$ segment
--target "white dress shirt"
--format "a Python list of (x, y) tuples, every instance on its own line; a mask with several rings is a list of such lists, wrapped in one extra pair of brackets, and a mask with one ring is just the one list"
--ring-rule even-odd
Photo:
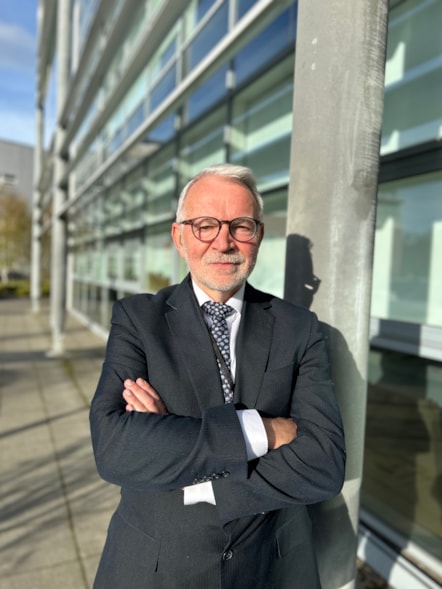
[[(268, 440), (262, 420), (258, 412), (253, 409), (248, 410), (238, 410), (237, 414), (242, 430), (245, 442), (248, 461), (257, 458), (266, 454), (268, 450)], [(226, 319), (230, 337), (230, 349), (231, 371), (233, 382), (235, 378), (236, 366), (236, 342), (244, 300), (244, 294), (245, 284), (225, 303), (235, 310)], [(189, 505), (201, 502), (205, 502), (216, 504), (211, 480), (209, 481), (184, 488), (184, 504)], [(193, 282), (192, 283), (195, 294), (200, 308), (205, 302), (213, 300)], [(208, 315), (204, 313), (205, 318), (209, 328), (211, 324), (211, 319)]]

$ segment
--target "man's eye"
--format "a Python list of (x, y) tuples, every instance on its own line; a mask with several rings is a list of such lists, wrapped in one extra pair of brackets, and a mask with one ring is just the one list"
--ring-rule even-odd
[(234, 227), (234, 230), (241, 233), (249, 233), (253, 232), (253, 228), (248, 224), (241, 224)]

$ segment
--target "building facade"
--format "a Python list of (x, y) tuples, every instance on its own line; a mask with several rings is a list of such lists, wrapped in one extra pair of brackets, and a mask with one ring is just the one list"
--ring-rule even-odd
[[(170, 231), (179, 192), (188, 179), (206, 165), (227, 161), (251, 167), (264, 198), (266, 236), (251, 281), (257, 287), (282, 297), (284, 286), (285, 248), (297, 23), (297, 0), (239, 0), (40, 0), (36, 175), (34, 246), (46, 231), (66, 245), (67, 307), (106, 337), (113, 301), (125, 295), (142, 291), (153, 292), (184, 277), (187, 268), (172, 247)], [(438, 259), (442, 256), (442, 2), (438, 0), (391, 0), (390, 8), (372, 298), (368, 404), (359, 555), (398, 587), (396, 579), (407, 578), (406, 587), (436, 587), (441, 574), (441, 526), (442, 282)], [(34, 258), (34, 270), (38, 275), (38, 256)], [(62, 220), (61, 234), (55, 224)]]

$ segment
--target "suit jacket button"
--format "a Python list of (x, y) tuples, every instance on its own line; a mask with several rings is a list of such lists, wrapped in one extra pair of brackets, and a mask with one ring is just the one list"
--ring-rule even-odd
[(223, 553), (222, 558), (225, 562), (226, 561), (230, 560), (233, 556), (233, 551), (229, 549)]

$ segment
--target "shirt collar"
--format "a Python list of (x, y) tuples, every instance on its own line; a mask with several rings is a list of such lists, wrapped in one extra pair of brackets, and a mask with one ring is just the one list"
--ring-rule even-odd
[[(226, 303), (233, 308), (240, 314), (242, 310), (244, 300), (245, 282), (240, 288)], [(192, 279), (192, 284), (194, 292), (200, 307), (206, 302), (212, 300)]]

